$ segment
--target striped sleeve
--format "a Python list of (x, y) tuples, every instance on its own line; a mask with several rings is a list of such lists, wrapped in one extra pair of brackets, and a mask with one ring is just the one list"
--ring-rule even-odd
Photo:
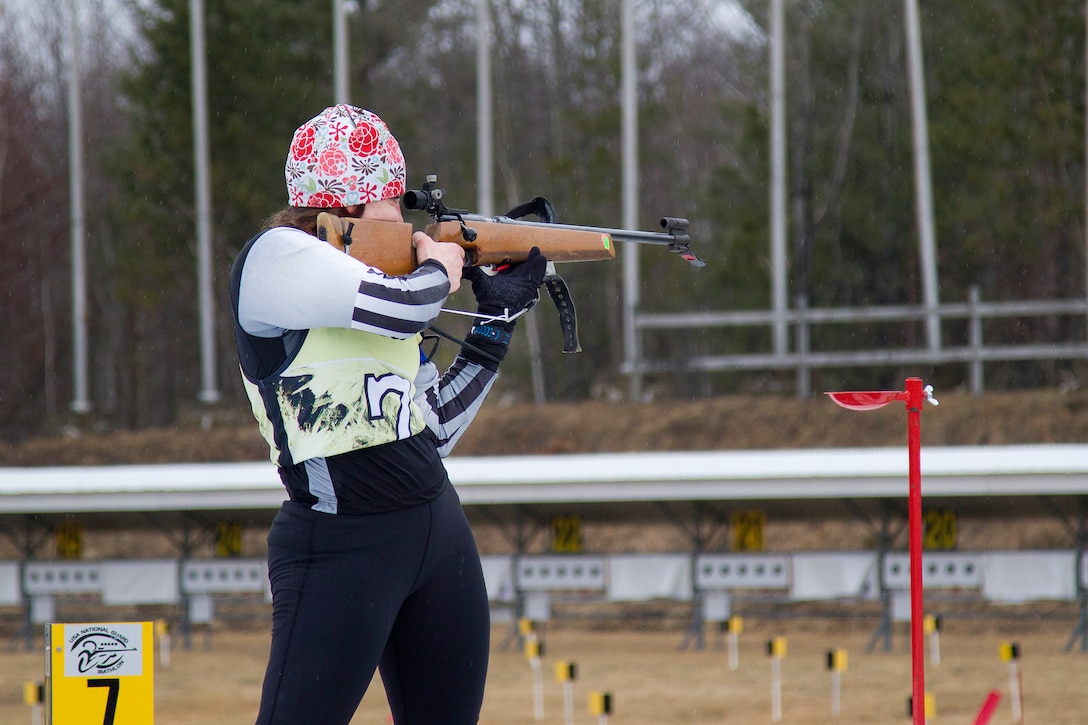
[(449, 292), (450, 284), (444, 269), (438, 262), (427, 261), (408, 276), (400, 277), (390, 277), (371, 267), (360, 282), (354, 305), (351, 327), (360, 330), (403, 339), (423, 331), (436, 319)]
[(422, 363), (416, 379), (416, 403), (423, 413), (426, 425), (436, 437), (440, 456), (447, 457), (480, 409), (484, 400), (498, 377), (497, 373), (458, 356), (444, 375), (439, 378), (437, 368), (429, 361)]
[(277, 337), (286, 331), (327, 327), (350, 328), (404, 340), (426, 329), (439, 313), (451, 286), (445, 269), (438, 261), (428, 260), (407, 276), (388, 276), (302, 231), (280, 227), (266, 232), (252, 242), (240, 273), (238, 296), (238, 317), (241, 328), (248, 334), (260, 337)]

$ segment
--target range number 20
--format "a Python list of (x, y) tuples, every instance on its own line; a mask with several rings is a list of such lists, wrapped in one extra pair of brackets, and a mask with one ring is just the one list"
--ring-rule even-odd
[(925, 549), (946, 550), (956, 549), (957, 544), (957, 521), (955, 512), (947, 509), (934, 509), (924, 512), (924, 545)]

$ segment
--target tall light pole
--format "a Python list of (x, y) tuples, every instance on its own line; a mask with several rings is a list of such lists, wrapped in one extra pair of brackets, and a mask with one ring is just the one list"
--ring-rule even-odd
[(88, 392), (88, 348), (86, 296), (85, 215), (83, 181), (83, 151), (80, 79), (81, 71), (79, 33), (76, 0), (68, 0), (69, 39), (67, 94), (68, 102), (70, 218), (73, 343), (73, 398), (69, 407), (75, 414), (89, 413), (92, 407)]
[(931, 175), (928, 147), (928, 133), (918, 0), (904, 0), (911, 99), (913, 146), (914, 150), (917, 223), (919, 234), (919, 254), (923, 287), (923, 299), (926, 310), (926, 329), (928, 346), (932, 352), (941, 348), (940, 320), (937, 309), (939, 304), (935, 232)]
[(200, 315), (201, 361), (201, 389), (197, 397), (201, 402), (213, 403), (221, 399), (217, 386), (215, 362), (216, 357), (214, 303), (212, 284), (211, 206), (210, 193), (210, 159), (207, 119), (207, 99), (203, 0), (190, 0), (191, 80), (194, 145), (195, 198), (198, 252), (198, 295)]
[(478, 0), (477, 5), (477, 175), (477, 207), (483, 216), (492, 216), (494, 202), (493, 179), (493, 132), (492, 109), (491, 36), (490, 0)]
[(334, 104), (345, 104), (349, 103), (348, 51), (346, 15), (353, 10), (347, 0), (333, 0), (333, 14), (332, 19), (334, 59)]
[(786, 158), (785, 61), (785, 36), (783, 0), (771, 0), (770, 7), (771, 21), (770, 74), (771, 132), (770, 136), (771, 156), (771, 185), (770, 194), (771, 222), (771, 269), (774, 353), (779, 356), (787, 354), (788, 330), (786, 315), (788, 310), (787, 289)]
[[(622, 218), (624, 229), (638, 229), (639, 199), (637, 70), (635, 46), (634, 0), (624, 0), (622, 8), (622, 66), (621, 89), (622, 121), (621, 139), (622, 153)], [(639, 334), (635, 319), (640, 301), (639, 278), (640, 274), (639, 245), (634, 243), (624, 243), (623, 266), (623, 318), (625, 367), (630, 371), (629, 386), (629, 397), (632, 402), (640, 401), (642, 394), (642, 375), (638, 368), (640, 351)]]
[(76, 13), (76, 0), (69, 0), (69, 73), (67, 77), (67, 106), (69, 110), (69, 188), (70, 204), (69, 215), (72, 243), (72, 328), (73, 384), (71, 410), (77, 414), (90, 413), (91, 403), (88, 395), (87, 356), (87, 265), (83, 186), (83, 119), (82, 104), (79, 100), (79, 77), (82, 67), (79, 57), (79, 22)]

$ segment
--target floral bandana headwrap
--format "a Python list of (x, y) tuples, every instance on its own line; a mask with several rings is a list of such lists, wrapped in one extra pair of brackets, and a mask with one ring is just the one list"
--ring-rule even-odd
[(336, 208), (393, 198), (404, 193), (406, 176), (404, 160), (399, 144), (383, 121), (375, 113), (350, 105), (337, 105), (327, 109), (298, 128), (294, 134), (285, 167), (285, 174), (290, 206), (298, 207)]

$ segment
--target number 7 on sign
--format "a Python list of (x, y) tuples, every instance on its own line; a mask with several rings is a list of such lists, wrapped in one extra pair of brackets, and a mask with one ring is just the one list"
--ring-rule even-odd
[(120, 687), (120, 678), (110, 678), (106, 679), (89, 679), (86, 686), (90, 688), (97, 687), (103, 687), (108, 688), (106, 703), (103, 721), (103, 725), (115, 725), (116, 710)]
[(51, 725), (154, 725), (154, 642), (151, 622), (122, 622), (118, 623), (46, 624), (46, 689)]

